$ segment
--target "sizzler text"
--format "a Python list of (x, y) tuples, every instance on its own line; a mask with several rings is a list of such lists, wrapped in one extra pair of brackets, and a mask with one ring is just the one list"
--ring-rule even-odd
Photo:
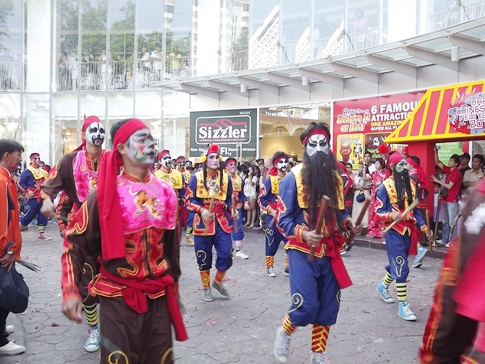
[(242, 128), (234, 128), (233, 126), (229, 126), (225, 128), (214, 128), (210, 126), (209, 127), (203, 126), (205, 127), (199, 127), (198, 134), (198, 139), (234, 139), (247, 138), (247, 134), (248, 130), (246, 126)]

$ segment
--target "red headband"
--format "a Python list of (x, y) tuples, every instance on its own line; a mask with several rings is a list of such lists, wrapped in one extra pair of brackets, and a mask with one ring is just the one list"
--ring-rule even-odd
[(273, 161), (273, 165), (276, 166), (281, 159), (287, 159), (286, 156), (282, 155), (283, 156), (280, 156)]
[(419, 167), (419, 165), (411, 158), (407, 158), (407, 162), (411, 165), (416, 169), (420, 168)]
[(226, 165), (230, 163), (230, 161), (233, 161), (237, 163), (237, 161), (234, 157), (230, 157), (226, 159), (225, 163)]
[(95, 116), (93, 115), (86, 118), (85, 116), (82, 128), (82, 143), (73, 151), (79, 151), (86, 147), (86, 141), (84, 135), (85, 131), (87, 130), (88, 126), (94, 123), (101, 123), (101, 122), (97, 116)]
[(310, 137), (314, 135), (323, 135), (327, 138), (327, 142), (330, 138), (329, 135), (325, 129), (319, 128), (314, 128), (303, 140), (303, 145), (306, 145), (307, 142)]
[(40, 157), (40, 154), (36, 153), (32, 153), (29, 158), (30, 160), (34, 158), (35, 157)]
[(185, 157), (180, 157), (176, 159), (176, 162), (177, 164), (181, 162), (181, 161), (185, 161)]
[(212, 144), (208, 149), (205, 155), (208, 155), (214, 153), (218, 153), (219, 155), (219, 146), (216, 144)]
[(405, 159), (403, 155), (402, 154), (398, 152), (394, 152), (393, 154), (389, 156), (389, 158), (387, 166), (389, 170), (392, 170), (393, 166), (398, 163), (402, 160)]
[(99, 210), (99, 218), (101, 231), (102, 253), (103, 260), (108, 260), (126, 257), (126, 253), (123, 229), (116, 228), (122, 220), (122, 213), (116, 186), (118, 173), (119, 169), (122, 165), (122, 159), (117, 149), (119, 144), (125, 143), (133, 133), (141, 129), (148, 128), (141, 120), (135, 119), (131, 119), (122, 125), (115, 134), (113, 145), (113, 150), (102, 154), (99, 170), (97, 194)]
[(164, 155), (170, 154), (171, 153), (167, 150), (165, 150), (161, 151), (157, 156), (157, 160), (159, 161)]

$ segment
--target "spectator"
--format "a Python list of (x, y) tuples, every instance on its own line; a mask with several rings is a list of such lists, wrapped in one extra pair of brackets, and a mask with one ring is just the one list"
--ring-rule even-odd
[(463, 177), (465, 172), (471, 169), (471, 168), (469, 165), (470, 160), (471, 158), (469, 153), (464, 153), (459, 157), (460, 159), (460, 163), (459, 167), (458, 167), (462, 175), (462, 179)]
[(375, 238), (382, 238), (383, 221), (376, 218), (377, 203), (375, 197), (376, 191), (379, 186), (384, 182), (388, 175), (385, 170), (385, 164), (384, 159), (380, 158), (376, 160), (375, 165), (376, 170), (370, 174), (372, 179), (373, 185), (371, 193), (371, 203), (369, 211), (369, 220), (368, 233), (370, 237)]
[(363, 10), (359, 9), (355, 12), (356, 19), (353, 23), (354, 28), (357, 34), (356, 43), (355, 47), (356, 46), (355, 50), (359, 50), (362, 49), (367, 46), (366, 44), (367, 36), (367, 32), (369, 28), (367, 19), (364, 15), (364, 14)]
[[(472, 187), (478, 184), (480, 179), (484, 176), (484, 172), (483, 172), (482, 168), (485, 163), (485, 159), (483, 155), (479, 154), (475, 154), (472, 159), (472, 168), (465, 171), (463, 175), (463, 182), (462, 184), (465, 188)], [(460, 157), (460, 161), (462, 160)]]
[[(445, 166), (439, 159), (437, 146), (435, 148), (435, 164), (442, 169), (446, 176), (445, 182), (443, 182), (435, 176), (431, 177), (433, 182), (437, 183), (443, 187), (442, 194), (443, 201), (442, 205), (443, 217), (443, 233), (442, 240), (436, 240), (436, 243), (449, 247), (449, 241), (455, 236), (449, 237), (451, 226), (458, 212), (458, 200), (462, 179), (462, 177), (459, 169), (460, 161), (460, 156), (453, 154), (449, 160), (448, 166)], [(454, 234), (456, 237), (456, 229)]]
[(376, 170), (374, 163), (372, 161), (372, 156), (370, 152), (366, 152), (364, 155), (364, 165), (365, 169), (367, 169), (366, 173), (370, 174), (369, 175)]
[(168, 59), (170, 60), (170, 64), (169, 69), (173, 77), (175, 77), (179, 76), (180, 72), (181, 64), (181, 60), (182, 56), (179, 52), (178, 47), (174, 47), (172, 52), (168, 55)]
[[(8, 269), (9, 272), (14, 266), (16, 260), (20, 259), (20, 253), (22, 244), (22, 240), (19, 217), (20, 217), (18, 200), (17, 187), (13, 177), (21, 161), (21, 154), (24, 150), (21, 144), (13, 140), (1, 139), (0, 142), (0, 201), (2, 208), (0, 215), (0, 257), (1, 269)], [(10, 312), (0, 307), (0, 355), (15, 355), (25, 352), (25, 347), (8, 340), (8, 336), (14, 332), (14, 327), (11, 325), (7, 326), (6, 321)]]
[(253, 165), (249, 166), (247, 176), (244, 181), (244, 193), (247, 198), (249, 202), (249, 206), (247, 206), (247, 217), (245, 227), (253, 228), (256, 222), (257, 213), (256, 208), (256, 200), (257, 196), (256, 187), (259, 182), (259, 178), (255, 169)]

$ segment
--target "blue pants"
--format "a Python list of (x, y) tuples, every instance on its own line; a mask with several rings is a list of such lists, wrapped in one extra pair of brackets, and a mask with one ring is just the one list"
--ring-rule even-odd
[[(239, 218), (237, 221), (237, 224), (238, 232), (235, 232), (235, 230), (233, 226), (232, 239), (235, 241), (241, 241), (244, 239), (244, 235), (242, 223), (242, 210), (238, 208)], [(236, 220), (233, 221), (236, 222)]]
[(407, 233), (403, 236), (394, 230), (392, 229), (386, 233), (385, 237), (389, 263), (385, 268), (396, 282), (397, 283), (406, 283), (409, 272), (408, 259), (408, 252), (411, 241), (411, 236)]
[(273, 224), (270, 228), (269, 226), (273, 219), (272, 215), (266, 215), (266, 219), (265, 238), (266, 256), (275, 256), (281, 242), (286, 243), (286, 240), (279, 231), (277, 227), (275, 222), (273, 220)]
[(200, 271), (210, 270), (212, 267), (212, 247), (215, 247), (217, 257), (215, 266), (217, 270), (226, 271), (232, 266), (232, 244), (231, 235), (223, 231), (216, 220), (215, 234), (211, 236), (202, 236), (194, 235), (194, 246), (197, 259), (197, 263)]
[(337, 319), (340, 305), (340, 287), (336, 279), (330, 264), (330, 258), (324, 256), (321, 258), (315, 257), (312, 262), (308, 262), (308, 254), (292, 249), (288, 249), (288, 254), (291, 263), (289, 267), (290, 275), (290, 285), (292, 305), (290, 306), (289, 315), (291, 323), (296, 326), (303, 326), (316, 323), (323, 326), (335, 324)]
[(37, 217), (37, 226), (47, 226), (48, 221), (46, 217), (40, 213), (41, 205), (36, 198), (31, 198), (26, 200), (24, 204), (24, 216), (20, 220), (21, 226), (26, 226), (31, 223), (33, 219)]

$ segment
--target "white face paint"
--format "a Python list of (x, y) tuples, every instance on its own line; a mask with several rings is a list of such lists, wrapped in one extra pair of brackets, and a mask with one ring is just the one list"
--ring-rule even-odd
[(322, 134), (316, 134), (309, 137), (307, 144), (305, 148), (306, 152), (308, 156), (312, 157), (318, 152), (324, 152), (327, 156), (329, 153), (329, 144), (327, 138)]
[(104, 141), (105, 137), (105, 129), (103, 124), (101, 123), (96, 122), (91, 124), (86, 128), (85, 135), (84, 135), (86, 142), (97, 147), (101, 147)]
[(286, 172), (288, 165), (287, 166), (287, 161), (284, 157), (277, 162), (276, 167), (278, 170), (282, 172)]
[(133, 133), (128, 140), (128, 154), (131, 159), (135, 162), (150, 166), (155, 162), (155, 143), (149, 129), (147, 128), (143, 128)]
[(171, 168), (172, 164), (172, 159), (170, 154), (168, 153), (164, 155), (163, 155), (160, 161), (159, 161), (162, 166), (166, 168)]
[(206, 160), (207, 166), (208, 168), (214, 170), (219, 168), (220, 163), (219, 154), (217, 153), (212, 153), (208, 155), (207, 156), (207, 162)]
[(406, 165), (407, 163), (405, 159), (403, 159), (395, 165), (395, 169), (397, 173), (401, 173), (406, 169)]

